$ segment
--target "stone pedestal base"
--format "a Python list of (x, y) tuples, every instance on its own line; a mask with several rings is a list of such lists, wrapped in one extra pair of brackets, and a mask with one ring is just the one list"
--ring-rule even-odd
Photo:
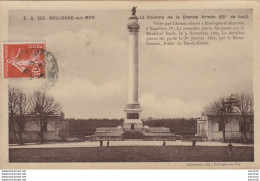
[(140, 116), (142, 109), (141, 111), (140, 105), (137, 101), (136, 103), (128, 104), (127, 103), (125, 110), (124, 108), (125, 114), (125, 121), (123, 123), (123, 127), (124, 131), (142, 131), (143, 127), (143, 124), (140, 117), (142, 116)]
[(143, 127), (143, 125), (141, 121), (142, 120), (136, 119), (128, 119), (124, 121), (123, 126), (124, 131), (132, 131), (130, 130), (135, 131), (142, 131)]

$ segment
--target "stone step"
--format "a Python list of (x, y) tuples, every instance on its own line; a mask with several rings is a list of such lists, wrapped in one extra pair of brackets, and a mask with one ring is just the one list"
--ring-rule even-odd
[(143, 133), (138, 131), (125, 131), (123, 135), (124, 137), (124, 139), (143, 139), (144, 137)]

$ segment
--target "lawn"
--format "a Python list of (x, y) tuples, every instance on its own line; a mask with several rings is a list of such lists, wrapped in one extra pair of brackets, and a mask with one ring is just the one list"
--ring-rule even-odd
[(66, 148), (9, 148), (9, 161), (12, 162), (243, 162), (254, 161), (254, 147), (237, 147), (232, 153), (232, 155), (229, 154), (226, 147), (218, 146), (199, 146), (192, 150), (191, 147), (185, 146), (168, 146), (164, 147), (154, 146), (116, 146), (108, 148), (106, 147), (101, 148), (97, 147)]

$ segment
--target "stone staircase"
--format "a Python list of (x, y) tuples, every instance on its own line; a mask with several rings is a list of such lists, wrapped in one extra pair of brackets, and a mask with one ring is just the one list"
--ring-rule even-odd
[(125, 131), (123, 135), (124, 139), (143, 139), (144, 137), (143, 133), (139, 131)]

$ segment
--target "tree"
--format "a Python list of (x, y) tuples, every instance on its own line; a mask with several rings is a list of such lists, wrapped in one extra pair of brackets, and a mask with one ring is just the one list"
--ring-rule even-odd
[(223, 134), (223, 142), (227, 141), (226, 140), (225, 133), (226, 132), (225, 129), (226, 126), (229, 122), (230, 121), (229, 116), (230, 116), (225, 106), (225, 100), (224, 98), (220, 98), (220, 99), (214, 101), (204, 108), (202, 115), (208, 117), (209, 120), (214, 123), (219, 123), (220, 127), (222, 128)]
[(18, 96), (17, 91), (18, 93), (18, 89), (10, 86), (8, 86), (8, 102), (9, 118), (9, 135), (12, 131), (13, 132), (15, 141), (19, 140), (18, 139), (16, 134), (15, 117), (15, 116), (17, 112), (17, 108)]
[(46, 94), (46, 92), (39, 91), (35, 91), (30, 97), (30, 101), (29, 101), (32, 111), (38, 118), (38, 124), (40, 127), (40, 133), (41, 143), (43, 143), (45, 142), (43, 132), (44, 134), (45, 129), (47, 126), (50, 120), (50, 119), (47, 118), (50, 117), (61, 112), (61, 108), (60, 104), (56, 102), (54, 98), (51, 96)]
[(252, 94), (247, 94), (243, 92), (242, 93), (238, 93), (234, 94), (234, 96), (237, 100), (237, 105), (236, 103), (237, 110), (236, 110), (241, 116), (241, 122), (243, 137), (243, 142), (246, 143), (247, 143), (246, 135), (250, 125), (253, 125), (254, 109), (254, 99)]
[(18, 89), (17, 92), (17, 108), (18, 120), (17, 124), (18, 124), (19, 143), (22, 144), (24, 143), (22, 136), (23, 130), (24, 132), (25, 118), (25, 114), (28, 113), (29, 109), (29, 104), (28, 99), (26, 93), (25, 93), (20, 89)]
[[(8, 96), (9, 120), (9, 131), (12, 132), (13, 132), (15, 140), (19, 142), (19, 144), (23, 144), (24, 142), (22, 136), (22, 135), (24, 128), (25, 114), (28, 113), (28, 101), (27, 96), (20, 88), (9, 86), (8, 89)], [(19, 139), (17, 136), (17, 130), (18, 132)]]

